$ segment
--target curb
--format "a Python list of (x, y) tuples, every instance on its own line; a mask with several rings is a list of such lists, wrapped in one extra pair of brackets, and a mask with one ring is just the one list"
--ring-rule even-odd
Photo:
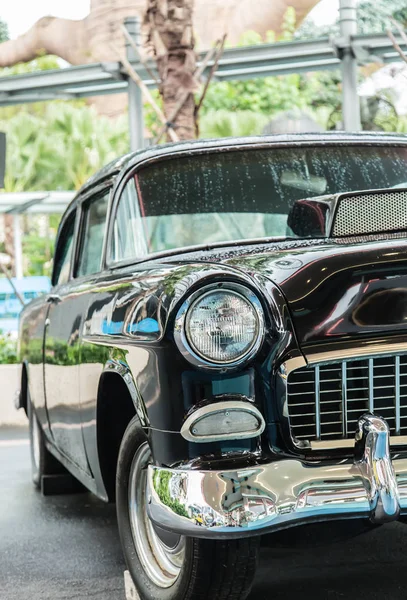
[(140, 597), (136, 589), (133, 581), (129, 571), (127, 569), (124, 573), (125, 592), (125, 596), (126, 600), (140, 600)]

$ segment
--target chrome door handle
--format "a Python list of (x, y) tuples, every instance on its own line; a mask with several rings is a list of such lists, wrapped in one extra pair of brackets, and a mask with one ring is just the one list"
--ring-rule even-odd
[(56, 304), (60, 302), (61, 301), (61, 297), (57, 294), (49, 294), (46, 299), (47, 304), (48, 303), (52, 303)]

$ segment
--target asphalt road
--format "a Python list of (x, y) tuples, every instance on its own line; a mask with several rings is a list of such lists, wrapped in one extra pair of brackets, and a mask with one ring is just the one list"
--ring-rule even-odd
[[(89, 494), (42, 498), (30, 484), (29, 451), (25, 433), (4, 431), (0, 432), (0, 600), (79, 600), (90, 598), (101, 600), (124, 600), (123, 563), (115, 520), (115, 506), (105, 505)], [(330, 537), (346, 535), (346, 526), (320, 528), (310, 527), (279, 534), (264, 540), (258, 574), (250, 600), (282, 600), (302, 598), (316, 600), (338, 599), (367, 600), (407, 599), (407, 526), (400, 523), (394, 523), (344, 541), (329, 542)]]

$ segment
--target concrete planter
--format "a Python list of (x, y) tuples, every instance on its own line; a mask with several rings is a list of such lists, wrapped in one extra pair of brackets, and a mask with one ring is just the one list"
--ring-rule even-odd
[(9, 426), (23, 426), (28, 424), (27, 418), (24, 411), (22, 410), (17, 411), (14, 406), (14, 400), (16, 391), (20, 388), (20, 364), (13, 364), (11, 365), (0, 365), (0, 388), (1, 392), (0, 399), (0, 426), (6, 425)]

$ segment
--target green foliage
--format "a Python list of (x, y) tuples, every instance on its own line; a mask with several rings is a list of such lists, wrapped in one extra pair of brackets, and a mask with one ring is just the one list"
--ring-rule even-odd
[(5, 121), (0, 121), (0, 130), (7, 133), (7, 146), (5, 182), (5, 192), (19, 192), (29, 190), (52, 189), (54, 175), (53, 171), (55, 163), (55, 149), (51, 141), (47, 136), (45, 131), (46, 125), (45, 121), (33, 115), (23, 112)]
[(54, 252), (54, 241), (56, 234), (56, 228), (54, 228), (50, 237), (39, 236), (37, 233), (33, 232), (27, 235), (24, 235), (22, 243), (24, 256), (29, 258), (25, 270), (25, 276), (31, 276), (44, 275), (51, 276), (52, 264), (52, 260)]
[(118, 156), (126, 153), (129, 147), (128, 134), (128, 124), (126, 116), (122, 116), (115, 121), (97, 114), (92, 107), (73, 107), (68, 104), (60, 104), (58, 105), (50, 105), (47, 116), (46, 125), (54, 147), (55, 160), (53, 189), (78, 189), (86, 182), (88, 178), (104, 165)]
[[(407, 23), (407, 15), (406, 0), (362, 0), (357, 7), (358, 33), (365, 34), (384, 33), (391, 26), (390, 19), (392, 16), (403, 23)], [(314, 23), (311, 17), (305, 19), (304, 21), (295, 33), (295, 38), (300, 39), (314, 39), (318, 37), (330, 36), (339, 34), (339, 16), (332, 24), (318, 26)]]
[(3, 21), (2, 21), (0, 17), (0, 43), (1, 43), (8, 40), (9, 39), (8, 28), (7, 24)]
[[(326, 72), (322, 71), (303, 75), (295, 74), (289, 75), (227, 82), (213, 83), (209, 88), (201, 114), (201, 135), (206, 138), (208, 134), (219, 136), (221, 132), (233, 132), (226, 135), (236, 135), (243, 131), (248, 134), (260, 133), (266, 121), (282, 112), (295, 109), (307, 112), (311, 109), (317, 113), (311, 116), (326, 127), (329, 117), (329, 107), (335, 108), (340, 105), (340, 72)], [(280, 36), (277, 39), (273, 32), (268, 32), (267, 37), (268, 42), (281, 41), (289, 41), (293, 39), (296, 25), (295, 11), (291, 7), (286, 11)], [(262, 43), (260, 36), (253, 32), (248, 32), (242, 38), (239, 45), (247, 45)], [(244, 115), (251, 116), (246, 128), (243, 124)], [(232, 115), (226, 116), (226, 112), (240, 114), (235, 119)], [(215, 117), (215, 111), (220, 111), (219, 117)], [(252, 115), (257, 112), (257, 118)], [(268, 117), (265, 121), (262, 116)]]
[[(247, 46), (260, 45), (263, 43), (263, 39), (259, 33), (255, 31), (250, 30), (244, 33), (243, 33), (241, 37), (240, 38), (239, 43), (238, 45), (243, 47)], [(227, 47), (230, 44), (226, 44)], [(275, 42), (274, 38), (272, 41)], [(274, 37), (274, 32), (273, 35)]]
[[(86, 180), (105, 164), (128, 151), (128, 132), (127, 117), (124, 115), (115, 121), (96, 114), (93, 108), (85, 106), (77, 106), (62, 102), (47, 103), (41, 114), (31, 114), (26, 111), (17, 112), (10, 117), (0, 121), (0, 131), (5, 131), (7, 135), (7, 160), (5, 180), (5, 191), (10, 192), (78, 189)], [(25, 275), (50, 275), (54, 243), (59, 216), (46, 217), (46, 227), (48, 235), (38, 233), (45, 228), (37, 226), (39, 217), (30, 217), (25, 224), (23, 240), (23, 251), (25, 259)]]
[(280, 41), (290, 41), (293, 39), (296, 28), (296, 15), (294, 7), (288, 7), (284, 15), (283, 19), (282, 28), (281, 26), (282, 32), (279, 38)]
[(181, 516), (188, 517), (188, 513), (185, 508), (177, 499), (172, 497), (169, 490), (169, 482), (171, 477), (171, 473), (166, 471), (160, 471), (156, 470), (153, 477), (154, 487), (156, 492), (163, 504), (173, 510), (177, 514)]
[(17, 347), (17, 341), (9, 334), (5, 334), (0, 331), (0, 364), (14, 364), (18, 362)]
[(268, 120), (266, 116), (260, 113), (248, 110), (241, 110), (233, 112), (225, 110), (212, 110), (207, 112), (202, 118), (200, 124), (200, 133), (203, 138), (255, 135), (261, 133)]
[(357, 6), (358, 14), (358, 32), (363, 34), (372, 33), (384, 33), (391, 26), (390, 17), (394, 16), (398, 13), (399, 17), (406, 12), (406, 4), (405, 0), (374, 0), (374, 3), (370, 0), (364, 0)]
[[(247, 111), (269, 115), (296, 107), (305, 107), (307, 103), (303, 102), (300, 86), (301, 79), (299, 75), (294, 74), (289, 76), (272, 77), (214, 83), (209, 87), (201, 113), (205, 117), (201, 122), (207, 131), (206, 121), (206, 114), (216, 110), (233, 112), (238, 111)], [(284, 16), (281, 34), (277, 37), (273, 31), (267, 32), (267, 41), (271, 43), (278, 41), (288, 41), (292, 40), (296, 24), (295, 10), (289, 6)], [(262, 44), (263, 40), (257, 32), (247, 31), (240, 39), (239, 46), (248, 46)], [(229, 124), (233, 129), (233, 123)], [(224, 120), (223, 114), (220, 118)]]
[(0, 121), (0, 130), (5, 131), (8, 137), (7, 163), (5, 181), (5, 191), (77, 189), (96, 171), (111, 160), (128, 151), (128, 135), (127, 118), (124, 116), (114, 121), (102, 116), (97, 115), (93, 108), (85, 106), (72, 106), (66, 103), (58, 102), (49, 104), (42, 116), (21, 112), (6, 120)]
[(393, 16), (405, 29), (407, 26), (407, 6), (405, 6), (393, 12)]
[(3, 76), (17, 75), (31, 73), (39, 71), (58, 69), (60, 68), (60, 64), (59, 60), (57, 56), (44, 54), (39, 54), (37, 58), (31, 61), (22, 63), (18, 63), (11, 67), (4, 68), (0, 70), (0, 75)]
[(240, 111), (245, 110), (270, 115), (277, 112), (295, 107), (305, 107), (307, 103), (301, 92), (301, 77), (296, 74), (284, 76), (215, 83), (209, 88), (203, 107), (202, 114), (215, 110)]

